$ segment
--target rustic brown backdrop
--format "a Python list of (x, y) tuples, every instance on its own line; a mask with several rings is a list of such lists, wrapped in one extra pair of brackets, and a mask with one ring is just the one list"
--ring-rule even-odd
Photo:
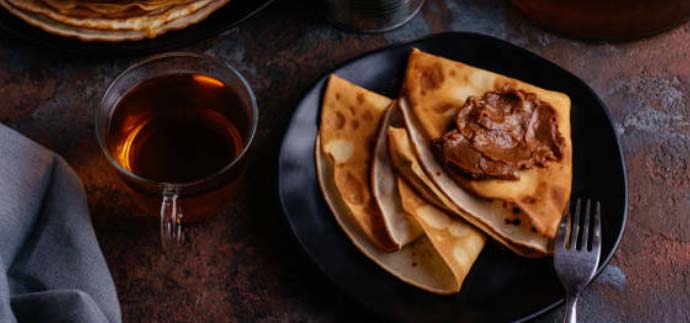
[[(161, 255), (155, 222), (146, 221), (125, 192), (122, 184), (100, 153), (93, 134), (93, 110), (105, 88), (118, 72), (138, 58), (102, 59), (56, 54), (44, 49), (30, 48), (15, 40), (0, 38), (0, 121), (64, 156), (84, 180), (96, 230), (118, 289), (125, 322), (224, 322), (243, 321), (282, 322), (379, 321), (374, 315), (332, 286), (301, 251), (283, 219), (276, 193), (276, 161), (281, 138), (300, 95), (324, 72), (353, 56), (391, 44), (411, 40), (430, 33), (453, 30), (478, 32), (502, 38), (539, 54), (569, 69), (590, 84), (609, 106), (623, 144), (628, 171), (630, 195), (630, 215), (623, 243), (614, 260), (583, 298), (579, 313), (584, 322), (690, 322), (690, 98), (690, 24), (648, 39), (624, 43), (584, 42), (565, 39), (532, 26), (506, 2), (497, 0), (431, 0), (411, 23), (396, 31), (374, 35), (353, 35), (328, 26), (312, 2), (282, 0), (234, 30), (185, 49), (211, 54), (233, 64), (248, 78), (258, 97), (260, 108), (260, 126), (244, 188), (216, 218), (188, 230), (193, 246), (172, 258)], [(560, 322), (561, 309), (540, 318), (536, 322)]]

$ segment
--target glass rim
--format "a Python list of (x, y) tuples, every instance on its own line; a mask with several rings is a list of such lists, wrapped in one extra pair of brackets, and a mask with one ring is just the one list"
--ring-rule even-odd
[[(175, 51), (154, 55), (143, 59), (131, 65), (117, 75), (117, 76), (107, 87), (99, 103), (98, 108), (95, 114), (95, 123), (96, 137), (101, 151), (106, 157), (110, 164), (114, 166), (120, 174), (148, 186), (168, 187), (171, 186), (177, 189), (188, 189), (193, 187), (211, 182), (229, 171), (243, 159), (253, 142), (255, 137), (258, 125), (258, 107), (255, 95), (251, 87), (245, 77), (231, 65), (222, 61), (215, 57), (209, 55), (191, 52)], [(210, 61), (224, 67), (240, 80), (242, 86), (249, 96), (250, 109), (252, 113), (251, 126), (248, 138), (245, 145), (240, 153), (229, 163), (222, 168), (210, 175), (195, 180), (184, 182), (161, 182), (149, 179), (138, 175), (124, 168), (115, 160), (107, 147), (105, 140), (99, 130), (101, 125), (99, 119), (99, 113), (105, 106), (105, 99), (113, 89), (115, 85), (135, 69), (154, 62), (167, 58), (184, 58), (184, 57)], [(110, 115), (106, 120), (110, 122)]]

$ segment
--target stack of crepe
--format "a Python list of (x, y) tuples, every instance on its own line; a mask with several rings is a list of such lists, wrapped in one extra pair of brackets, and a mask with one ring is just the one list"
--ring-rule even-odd
[(0, 5), (19, 18), (32, 25), (58, 35), (77, 38), (86, 41), (131, 41), (155, 37), (171, 30), (181, 29), (201, 21), (230, 1), (228, 0), (0, 0)]
[[(322, 102), (320, 131), (315, 148), (317, 171), (322, 192), (337, 221), (358, 249), (383, 268), (405, 282), (434, 293), (443, 294), (457, 293), (488, 239), (492, 239), (520, 256), (533, 258), (549, 256), (553, 251), (552, 242), (562, 213), (568, 202), (571, 179), (570, 101), (567, 95), (542, 89), (511, 78), (416, 50), (411, 51), (400, 97), (394, 100), (369, 91), (334, 75), (330, 77)], [(459, 112), (469, 97), (479, 97), (507, 86), (534, 96), (553, 109), (556, 130), (562, 137), (562, 152), (558, 158), (538, 167), (519, 169), (514, 179), (488, 178), (477, 179), (454, 176), (433, 151), (433, 144), (451, 128)]]

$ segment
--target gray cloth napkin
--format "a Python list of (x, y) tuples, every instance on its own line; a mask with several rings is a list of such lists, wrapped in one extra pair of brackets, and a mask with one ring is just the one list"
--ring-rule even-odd
[(121, 322), (120, 309), (113, 281), (93, 231), (83, 188), (79, 178), (63, 159), (14, 131), (0, 124), (0, 322), (113, 322)]

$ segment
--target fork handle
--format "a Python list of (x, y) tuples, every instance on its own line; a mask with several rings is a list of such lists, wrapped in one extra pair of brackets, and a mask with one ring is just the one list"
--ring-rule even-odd
[(576, 307), (579, 296), (578, 294), (568, 294), (566, 297), (566, 312), (564, 318), (564, 323), (575, 323), (577, 322), (576, 317)]

